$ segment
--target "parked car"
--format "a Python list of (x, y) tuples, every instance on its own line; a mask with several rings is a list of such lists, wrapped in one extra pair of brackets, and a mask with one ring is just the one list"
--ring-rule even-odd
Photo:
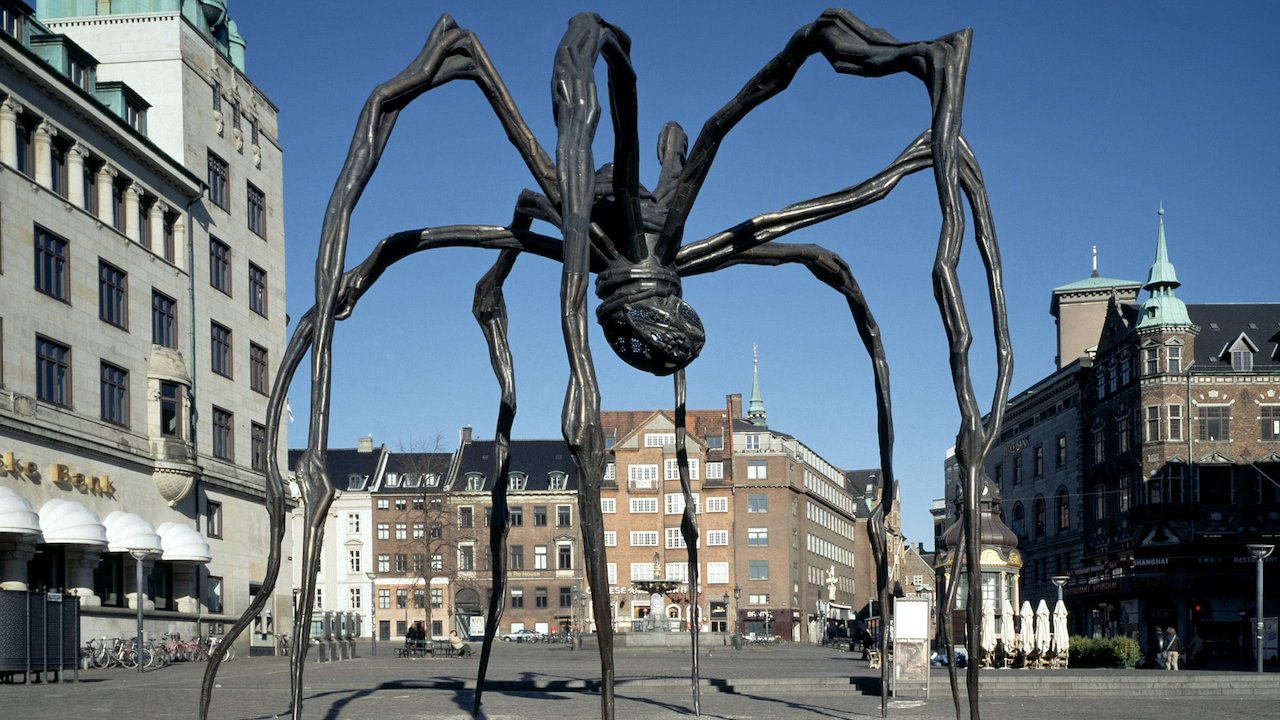
[(528, 642), (535, 642), (545, 640), (546, 636), (542, 633), (532, 630), (522, 629), (501, 634), (500, 637), (503, 641)]

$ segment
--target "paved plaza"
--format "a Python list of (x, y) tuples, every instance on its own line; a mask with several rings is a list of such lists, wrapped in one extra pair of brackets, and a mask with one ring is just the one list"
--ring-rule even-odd
[[(1112, 718), (1166, 720), (1171, 717), (1221, 719), (1274, 717), (1280, 696), (1280, 673), (1258, 674), (1234, 671), (1110, 671), (1106, 670), (1022, 671), (983, 671), (982, 715), (988, 718)], [(858, 655), (808, 646), (787, 645), (734, 650), (712, 645), (700, 659), (702, 675), (701, 715), (718, 719), (805, 718), (809, 719), (880, 718), (880, 696), (863, 693), (879, 677)], [(311, 656), (305, 679), (304, 717), (318, 719), (469, 718), (477, 659), (398, 659), (387, 646), (371, 658), (366, 645), (358, 659), (320, 664)], [(0, 686), (0, 716), (26, 720), (64, 720), (75, 717), (124, 717), (143, 720), (195, 717), (204, 663), (182, 663), (141, 674), (118, 669), (81, 671), (80, 682)], [(563, 645), (501, 643), (496, 648), (481, 718), (555, 720), (599, 717), (599, 658), (594, 650), (575, 651)], [(618, 649), (617, 717), (650, 720), (692, 716), (689, 653), (670, 649)], [(289, 685), (287, 658), (240, 658), (221, 667), (212, 716), (217, 720), (254, 720), (287, 716)], [(930, 699), (904, 697), (891, 701), (887, 716), (904, 720), (954, 718), (945, 671), (934, 670)]]

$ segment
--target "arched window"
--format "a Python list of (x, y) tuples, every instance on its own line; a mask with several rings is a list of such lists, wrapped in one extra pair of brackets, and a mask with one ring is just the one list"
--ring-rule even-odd
[(1057, 492), (1056, 499), (1057, 531), (1060, 533), (1068, 531), (1070, 527), (1069, 494), (1066, 487), (1060, 487)]
[(1023, 505), (1020, 501), (1015, 504), (1013, 511), (1013, 522), (1012, 529), (1017, 536), (1024, 537), (1026, 533), (1025, 526), (1025, 510)]

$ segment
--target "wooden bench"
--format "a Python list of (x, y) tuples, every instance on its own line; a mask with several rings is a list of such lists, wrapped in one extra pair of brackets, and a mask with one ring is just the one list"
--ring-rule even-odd
[(405, 645), (396, 650), (397, 657), (408, 658), (424, 657), (430, 653), (431, 649), (425, 640), (413, 640), (415, 641), (406, 640)]
[(449, 640), (445, 639), (441, 640), (431, 640), (431, 654), (435, 657), (463, 657), (464, 653), (469, 651), (465, 642), (461, 649), (455, 649)]

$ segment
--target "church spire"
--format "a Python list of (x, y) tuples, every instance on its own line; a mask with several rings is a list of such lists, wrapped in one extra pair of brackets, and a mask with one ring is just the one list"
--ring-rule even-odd
[(765, 426), (767, 422), (766, 412), (760, 389), (758, 377), (758, 358), (757, 345), (753, 344), (753, 377), (752, 390), (747, 413), (747, 418), (750, 423), (757, 426)]
[(1173, 265), (1169, 262), (1163, 220), (1164, 211), (1161, 205), (1158, 211), (1159, 217), (1156, 254), (1144, 288), (1150, 295), (1141, 308), (1140, 317), (1136, 327), (1141, 328), (1170, 325), (1192, 325), (1185, 304), (1175, 296), (1175, 289), (1180, 286)]

